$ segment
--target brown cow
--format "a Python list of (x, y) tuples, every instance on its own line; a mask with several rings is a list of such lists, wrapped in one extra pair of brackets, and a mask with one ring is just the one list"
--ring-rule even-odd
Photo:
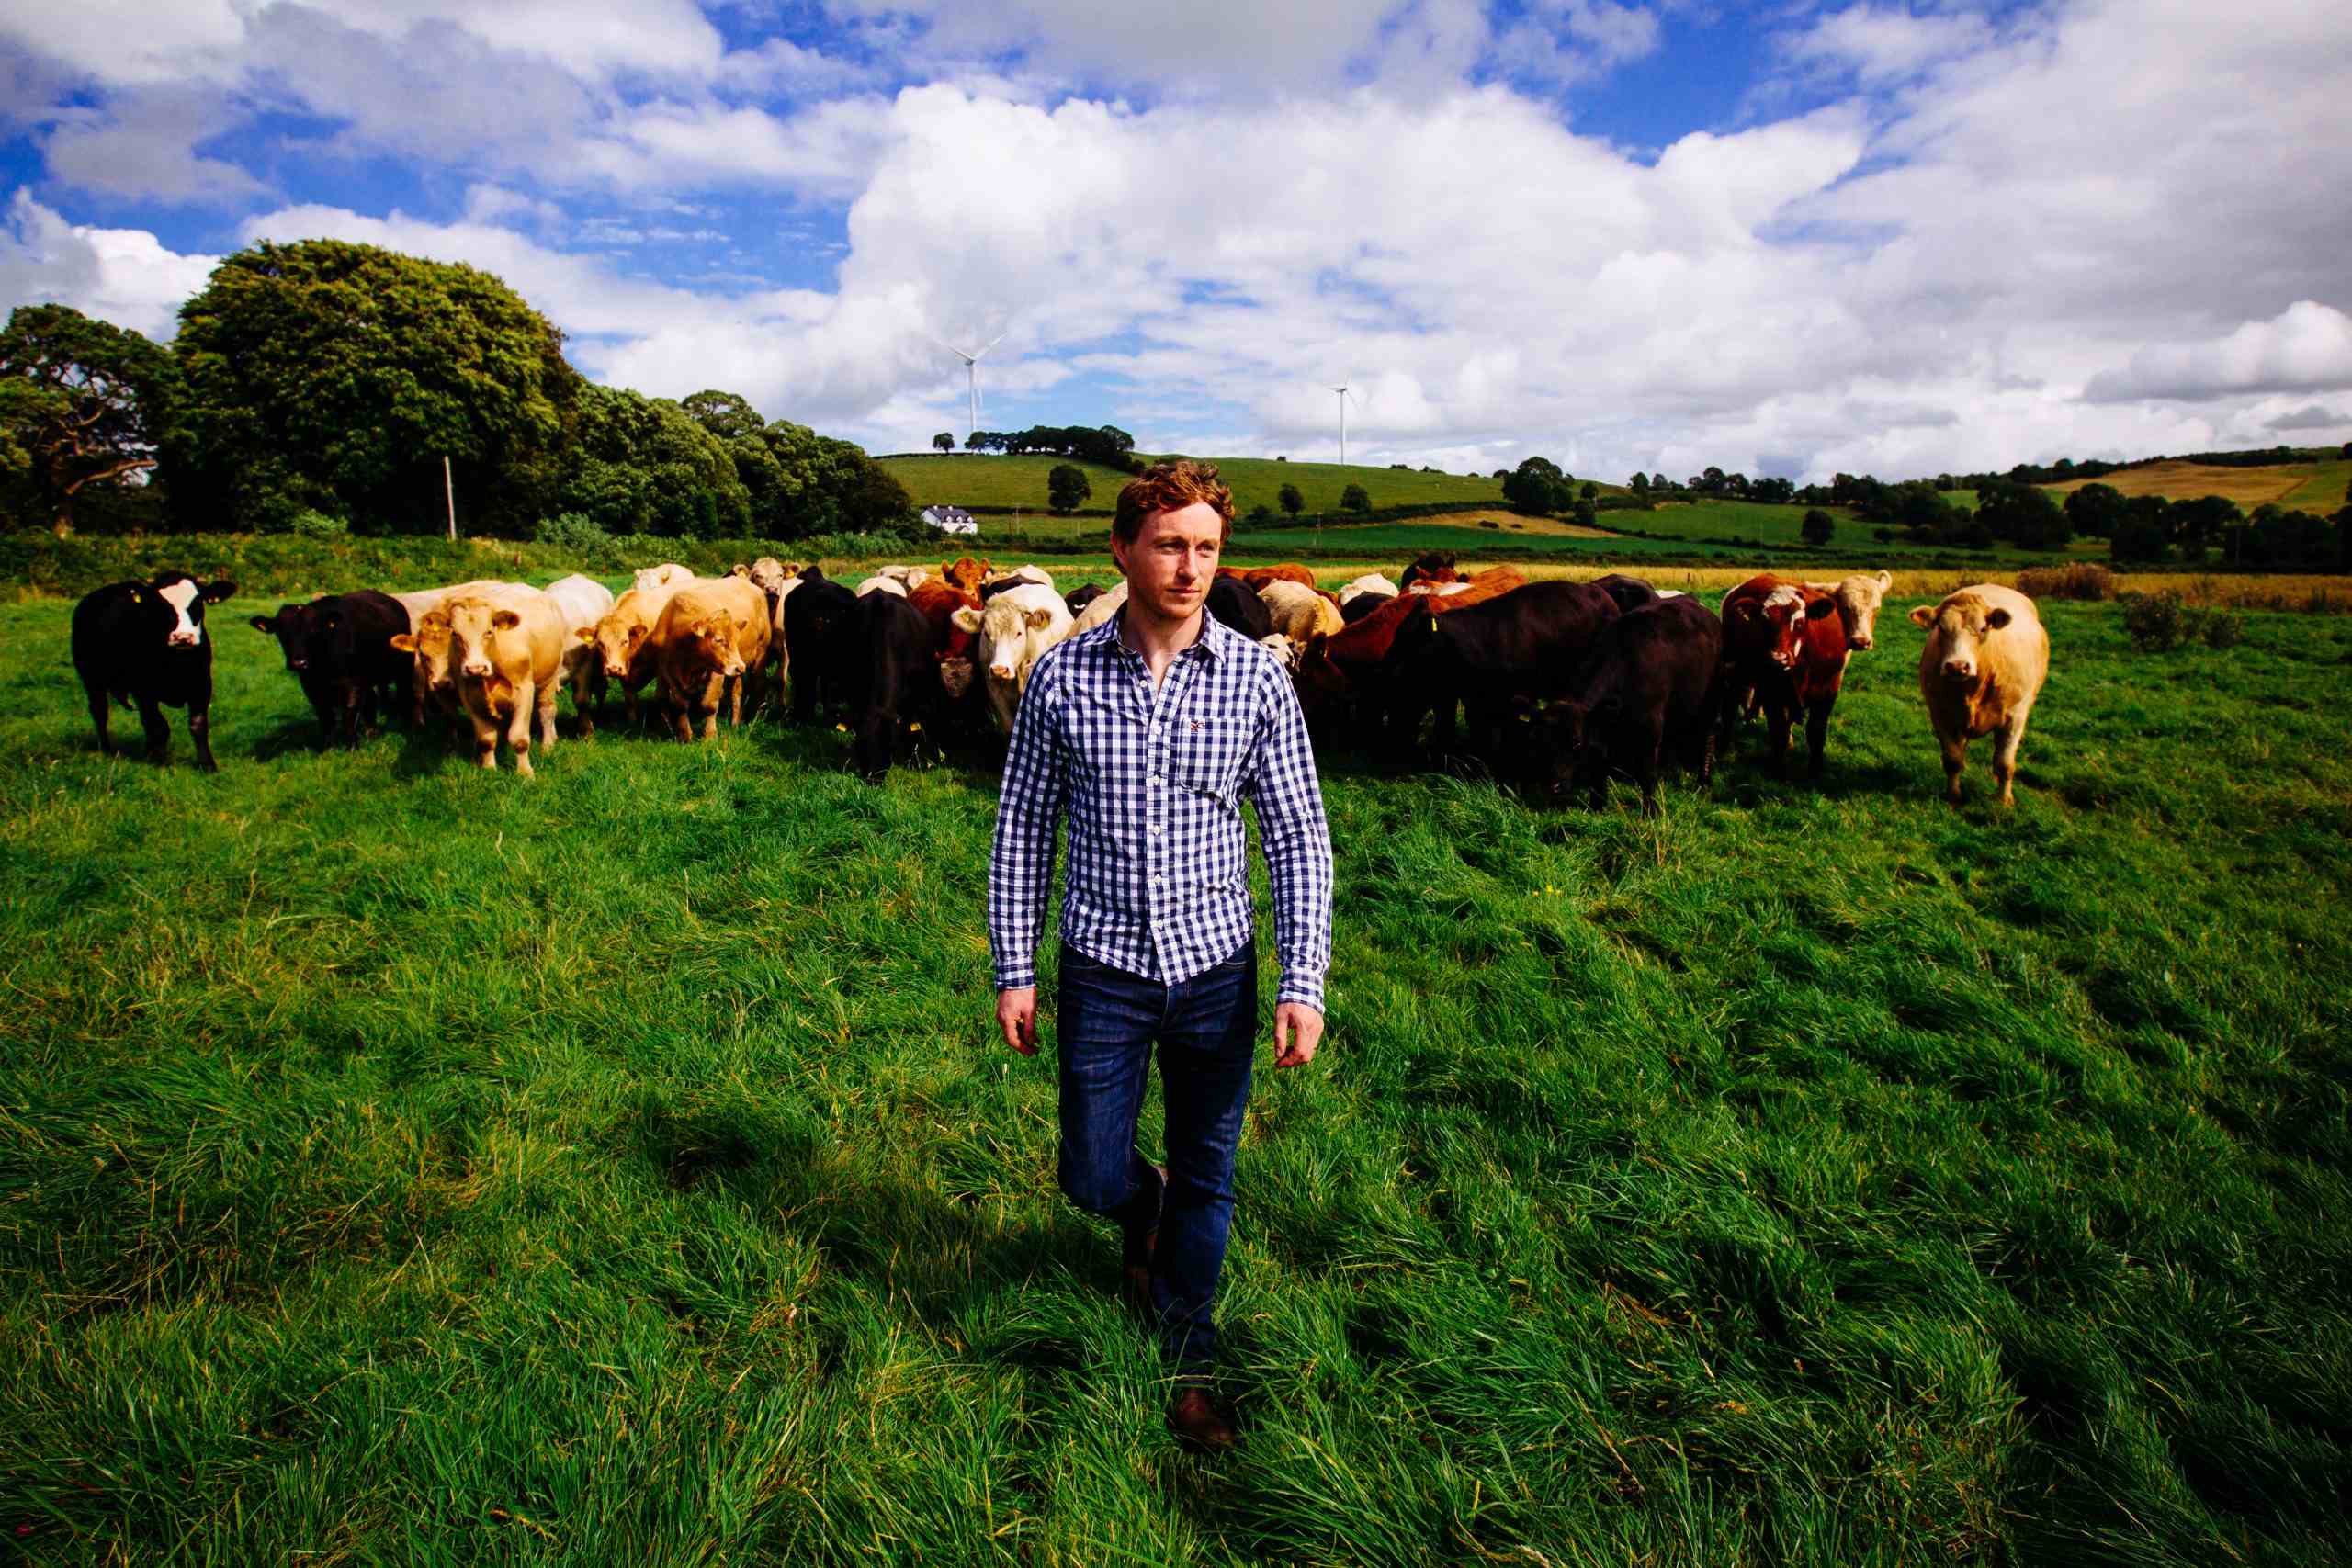
[(1737, 586), (1726, 595), (1723, 606), (1722, 680), (1719, 692), (1722, 748), (1727, 754), (1736, 721), (1753, 693), (1769, 721), (1775, 773), (1787, 775), (1792, 717), (1801, 710), (1805, 716), (1811, 777), (1822, 775), (1827, 723), (1841, 686), (1848, 656), (1847, 634), (1833, 596), (1803, 582), (1765, 573)]
[(682, 584), (665, 583), (648, 588), (634, 588), (623, 593), (611, 611), (593, 627), (577, 634), (579, 640), (596, 646), (608, 684), (619, 687), (628, 721), (636, 724), (639, 716), (639, 691), (656, 676), (651, 637), (662, 613)]
[(472, 728), (479, 765), (494, 769), (501, 733), (514, 750), (517, 774), (532, 777), (530, 727), (536, 713), (541, 746), (551, 755), (556, 744), (555, 713), (566, 636), (562, 613), (544, 592), (516, 584), (501, 584), (490, 590), (456, 595), (426, 618), (429, 630), (392, 637), (391, 646), (420, 655), (420, 668), (438, 649)]
[(1959, 806), (1966, 743), (1972, 739), (1995, 736), (1994, 774), (2001, 806), (2012, 806), (2017, 753), (2048, 668), (2049, 640), (2032, 600), (2010, 589), (1992, 583), (1960, 588), (1932, 609), (1922, 605), (1911, 611), (1911, 620), (1928, 630), (1919, 669), (1919, 683), (1943, 757), (1949, 803)]
[(746, 686), (764, 665), (772, 628), (766, 597), (744, 579), (728, 578), (690, 583), (671, 596), (651, 635), (655, 668), (680, 740), (692, 740), (695, 718), (699, 718), (704, 739), (716, 735), (718, 707), (731, 696), (729, 724), (741, 726)]
[(1399, 578), (1400, 590), (1412, 587), (1417, 582), (1436, 584), (1464, 581), (1456, 568), (1456, 555), (1451, 551), (1431, 551), (1420, 556), (1404, 569)]
[(1312, 590), (1316, 588), (1314, 575), (1306, 567), (1295, 563), (1285, 563), (1280, 565), (1245, 569), (1221, 566), (1217, 570), (1217, 576), (1237, 578), (1254, 591), (1261, 591), (1267, 582), (1281, 581), (1295, 582)]
[(954, 623), (955, 611), (967, 607), (978, 613), (982, 604), (976, 590), (958, 589), (943, 581), (924, 582), (908, 594), (909, 603), (922, 615), (932, 630), (933, 656), (943, 685), (950, 698), (961, 699), (970, 688), (978, 641), (976, 634)]
[[(1490, 600), (1526, 584), (1525, 575), (1513, 567), (1497, 566), (1477, 574), (1461, 593), (1443, 596), (1402, 594), (1336, 634), (1314, 634), (1299, 656), (1294, 679), (1309, 717), (1322, 723), (1328, 712), (1368, 691), (1390, 657), (1398, 629), (1409, 615), (1442, 615)], [(1396, 702), (1405, 694), (1391, 682), (1381, 694), (1385, 702)]]
[(977, 560), (967, 556), (940, 566), (937, 576), (948, 588), (977, 594), (982, 583), (994, 570), (989, 560)]

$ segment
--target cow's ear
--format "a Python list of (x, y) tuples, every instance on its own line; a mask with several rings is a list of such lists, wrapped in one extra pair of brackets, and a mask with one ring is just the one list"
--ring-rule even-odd
[(982, 612), (966, 604), (951, 612), (950, 622), (956, 629), (968, 633), (977, 634), (981, 628), (983, 621)]
[(2001, 608), (1995, 608), (1989, 611), (1985, 618), (1985, 624), (1988, 629), (1999, 629), (2010, 624), (2011, 615), (2007, 610)]
[(495, 613), (492, 618), (492, 625), (494, 630), (509, 630), (516, 628), (520, 624), (520, 617), (518, 614), (510, 610), (502, 610)]
[(1910, 613), (1909, 617), (1914, 624), (1923, 628), (1932, 626), (1935, 616), (1935, 612), (1930, 606), (1922, 605), (1914, 608)]
[(737, 562), (730, 570), (730, 575), (740, 578), (748, 578), (750, 574), (750, 567), (744, 563)]
[(1035, 608), (1026, 613), (1025, 621), (1030, 629), (1037, 631), (1046, 630), (1051, 625), (1053, 618), (1050, 612), (1043, 608)]
[(1810, 601), (1806, 605), (1805, 615), (1808, 620), (1822, 620), (1838, 612), (1838, 605), (1834, 598), (1823, 597)]
[(1893, 581), (1892, 572), (1883, 570), (1876, 574), (1883, 592), (1891, 590)]
[(574, 636), (577, 642), (594, 645), (597, 639), (597, 628), (592, 626), (576, 628)]
[(389, 640), (389, 646), (397, 650), (413, 653), (418, 650), (419, 639), (415, 635), (409, 633), (401, 633), (393, 635)]
[(276, 627), (273, 618), (258, 615), (249, 616), (249, 624), (257, 631), (266, 635), (274, 635)]
[(220, 579), (203, 585), (200, 591), (200, 597), (207, 603), (219, 603), (226, 600), (235, 594), (236, 585), (232, 580)]
[(628, 635), (628, 643), (632, 649), (649, 635), (649, 628), (640, 622), (630, 626)]

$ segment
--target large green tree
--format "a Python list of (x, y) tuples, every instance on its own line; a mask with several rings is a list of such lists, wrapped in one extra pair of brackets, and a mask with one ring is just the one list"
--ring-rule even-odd
[(1074, 465), (1062, 464), (1052, 467), (1047, 476), (1048, 505), (1056, 513), (1069, 514), (1092, 495), (1091, 482), (1084, 471)]
[(561, 355), (562, 334), (498, 278), (466, 265), (424, 260), (369, 245), (322, 240), (258, 245), (228, 257), (184, 309), (175, 352), (184, 384), (182, 405), (164, 454), (175, 507), (209, 525), (273, 528), (307, 505), (336, 513), (365, 531), (433, 531), (442, 520), (444, 455), (455, 467), (461, 525), (476, 532), (520, 533), (535, 521), (557, 487), (585, 384)]
[(90, 317), (62, 304), (18, 306), (0, 334), (0, 479), (40, 506), (61, 538), (74, 533), (76, 502), (98, 492), (127, 488), (156, 467), (158, 446), (170, 408), (175, 378), (170, 352), (135, 333)]
[(750, 531), (751, 503), (729, 444), (713, 434), (681, 405), (626, 389), (585, 384), (580, 390), (576, 439), (551, 509), (586, 514), (610, 532), (702, 537), (740, 536)]
[(1567, 509), (1576, 500), (1573, 479), (1554, 463), (1540, 456), (1530, 456), (1502, 481), (1503, 496), (1520, 512), (1533, 515), (1544, 515)]

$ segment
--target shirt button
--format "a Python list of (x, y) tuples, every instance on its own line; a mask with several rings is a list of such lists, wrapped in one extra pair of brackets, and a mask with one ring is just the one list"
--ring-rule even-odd
[(1156, 773), (1148, 777), (1148, 782), (1152, 787), (1159, 787), (1162, 782), (1161, 777)]
[(1153, 874), (1150, 878), (1151, 885), (1157, 886), (1162, 885), (1164, 879), (1162, 875), (1157, 874)]
[(1149, 833), (1155, 836), (1160, 835), (1162, 829), (1159, 823), (1151, 823), (1148, 828)]

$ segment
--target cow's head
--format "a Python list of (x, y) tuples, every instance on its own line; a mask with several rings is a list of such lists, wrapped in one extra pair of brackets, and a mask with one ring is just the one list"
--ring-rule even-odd
[(450, 620), (445, 609), (435, 609), (424, 615), (413, 633), (401, 633), (390, 638), (390, 646), (414, 656), (416, 684), (422, 693), (446, 696), (454, 692), (454, 674), (451, 658)]
[(698, 668), (729, 679), (743, 675), (746, 667), (739, 650), (739, 641), (746, 628), (731, 615), (715, 615), (696, 619), (672, 633), (684, 655)]
[(1892, 574), (1883, 570), (1874, 573), (1857, 573), (1840, 580), (1832, 594), (1846, 632), (1849, 650), (1869, 651), (1874, 645), (1874, 619), (1892, 583)]
[(1770, 662), (1786, 671), (1796, 668), (1810, 623), (1837, 614), (1837, 603), (1826, 593), (1811, 594), (1800, 584), (1780, 583), (1763, 594), (1747, 594), (1733, 599), (1726, 612), (1726, 632), (1736, 641), (1763, 654)]
[(235, 583), (224, 579), (203, 584), (184, 572), (162, 572), (148, 582), (132, 586), (133, 603), (151, 612), (152, 618), (162, 626), (166, 649), (195, 649), (204, 643), (204, 605), (223, 601), (235, 593)]
[(461, 598), (446, 606), (448, 624), (449, 660), (452, 671), (458, 678), (487, 679), (496, 674), (495, 643), (499, 634), (519, 628), (522, 619), (515, 611), (497, 606), (490, 601), (478, 598)]
[(299, 675), (309, 671), (324, 642), (326, 602), (322, 600), (310, 604), (282, 604), (273, 616), (253, 615), (248, 622), (258, 631), (277, 638), (287, 670)]
[(1268, 649), (1286, 670), (1295, 670), (1302, 650), (1301, 646), (1284, 634), (1275, 633), (1260, 639), (1261, 645)]
[(1605, 766), (1605, 753), (1596, 731), (1620, 709), (1620, 700), (1613, 693), (1592, 704), (1566, 699), (1551, 702), (1523, 728), (1527, 775), (1541, 796), (1556, 804), (1564, 803), (1579, 783), (1589, 780), (1596, 770)]
[(633, 662), (649, 635), (649, 627), (633, 607), (628, 611), (607, 615), (593, 627), (580, 628), (575, 634), (581, 642), (594, 645), (607, 678), (627, 682)]
[(1910, 613), (1914, 624), (1929, 630), (1928, 648), (1943, 680), (1961, 685), (1976, 681), (1983, 671), (1986, 641), (2002, 635), (2014, 620), (2008, 609), (1990, 604), (1974, 593), (1955, 593), (1935, 607), (1918, 606)]

